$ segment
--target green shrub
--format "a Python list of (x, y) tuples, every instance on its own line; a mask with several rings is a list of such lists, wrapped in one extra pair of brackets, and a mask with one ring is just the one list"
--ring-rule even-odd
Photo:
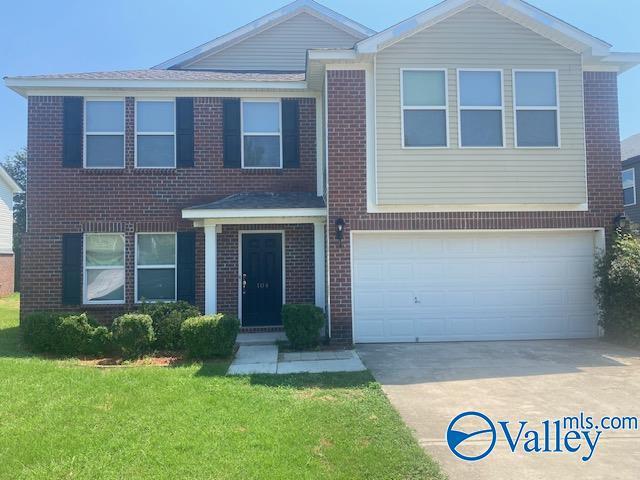
[(35, 351), (43, 353), (61, 354), (66, 356), (87, 355), (97, 355), (105, 353), (110, 347), (110, 332), (104, 327), (100, 326), (85, 313), (80, 314), (70, 313), (39, 312), (29, 315), (23, 322), (21, 327), (25, 344)]
[(155, 340), (153, 346), (156, 350), (179, 350), (183, 348), (183, 344), (180, 329), (183, 322), (188, 318), (199, 316), (200, 312), (196, 307), (186, 302), (182, 302), (161, 303), (144, 303), (140, 309), (140, 313), (149, 315), (152, 319)]
[(282, 307), (282, 317), (284, 329), (291, 345), (295, 349), (304, 349), (316, 347), (319, 342), (320, 329), (324, 326), (325, 322), (324, 314), (322, 310), (314, 305), (306, 304), (289, 304)]
[(223, 314), (219, 314), (214, 315), (193, 317), (186, 320), (182, 325), (181, 330), (182, 336), (188, 355), (194, 358), (208, 358), (218, 356), (224, 357), (229, 356), (233, 353), (236, 338), (240, 328), (240, 323), (238, 319), (231, 315)]
[(25, 345), (35, 352), (46, 353), (55, 353), (57, 346), (57, 328), (61, 321), (61, 313), (49, 312), (35, 312), (25, 317), (21, 323), (21, 333)]
[(115, 344), (126, 358), (134, 358), (142, 356), (151, 350), (154, 335), (151, 316), (144, 314), (137, 314), (129, 313), (121, 316), (115, 319), (112, 326), (112, 337)]
[(89, 343), (89, 350), (90, 354), (95, 355), (99, 355), (107, 353), (111, 351), (113, 347), (112, 341), (112, 337), (111, 333), (107, 327), (103, 326), (95, 327), (90, 338)]
[(614, 340), (633, 345), (640, 345), (640, 238), (629, 231), (618, 229), (615, 233), (606, 252), (597, 258), (596, 265), (596, 276), (597, 280), (596, 295), (599, 303), (601, 315), (600, 325), (604, 328), (606, 336)]
[(60, 322), (57, 327), (57, 343), (56, 347), (57, 353), (70, 356), (87, 354), (91, 353), (90, 348), (91, 339), (93, 334), (94, 328), (89, 322), (87, 315), (83, 313), (78, 315), (70, 315), (60, 318)]

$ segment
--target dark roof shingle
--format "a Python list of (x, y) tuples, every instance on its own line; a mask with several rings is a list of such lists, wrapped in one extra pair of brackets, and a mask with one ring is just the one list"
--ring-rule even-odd
[(274, 193), (264, 192), (259, 193), (242, 193), (231, 195), (207, 204), (190, 207), (187, 210), (218, 210), (241, 209), (269, 209), (308, 208), (325, 208), (325, 203), (322, 197), (318, 197), (315, 193), (297, 192)]
[(134, 70), (103, 72), (69, 73), (10, 77), (14, 79), (54, 80), (59, 79), (102, 80), (174, 80), (197, 81), (305, 81), (305, 72), (247, 71), (216, 71), (194, 70), (173, 70), (147, 69), (145, 70)]

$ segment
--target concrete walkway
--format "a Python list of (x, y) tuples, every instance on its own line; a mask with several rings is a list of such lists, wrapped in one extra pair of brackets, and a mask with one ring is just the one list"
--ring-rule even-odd
[(313, 373), (362, 371), (366, 369), (355, 351), (329, 351), (307, 352), (295, 352), (279, 354), (277, 345), (241, 345), (227, 373), (229, 375), (272, 374)]
[[(603, 431), (596, 450), (589, 461), (583, 462), (579, 455), (565, 452), (525, 454), (521, 446), (512, 454), (503, 435), (499, 435), (494, 449), (484, 459), (474, 462), (461, 461), (451, 453), (445, 440), (445, 433), (449, 424), (456, 415), (469, 410), (481, 412), (494, 421), (509, 420), (514, 432), (520, 420), (540, 429), (542, 420), (576, 416), (583, 412), (597, 420), (606, 415), (628, 416), (639, 415), (640, 395), (640, 352), (593, 340), (579, 341), (545, 341), (364, 345), (356, 347), (358, 352), (406, 423), (415, 431), (421, 445), (442, 464), (450, 479), (478, 480), (483, 479), (637, 479), (640, 471), (640, 430)], [(480, 438), (469, 443), (469, 448), (487, 451), (489, 439)]]

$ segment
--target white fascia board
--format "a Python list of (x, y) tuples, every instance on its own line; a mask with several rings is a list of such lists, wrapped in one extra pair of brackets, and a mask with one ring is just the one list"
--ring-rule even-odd
[(604, 57), (593, 57), (586, 60), (583, 65), (583, 69), (586, 71), (612, 71), (620, 74), (640, 64), (640, 53), (630, 52), (612, 52)]
[(8, 173), (4, 168), (5, 167), (0, 166), (0, 177), (7, 185), (13, 194), (17, 194), (24, 193), (22, 189)]
[(131, 90), (144, 89), (168, 89), (185, 90), (208, 89), (225, 89), (254, 90), (258, 89), (277, 90), (307, 90), (307, 81), (204, 81), (182, 80), (122, 80), (118, 79), (108, 80), (86, 79), (46, 79), (12, 78), (8, 77), (4, 79), (6, 86), (23, 96), (29, 95), (29, 90), (36, 90), (64, 88), (80, 89), (84, 88), (93, 89), (127, 89)]
[(433, 7), (379, 33), (357, 43), (355, 48), (360, 53), (375, 53), (393, 43), (411, 35), (415, 32), (433, 25), (473, 5), (480, 5), (492, 10), (492, 3), (497, 3), (529, 18), (538, 23), (541, 27), (553, 29), (565, 36), (582, 44), (596, 55), (605, 55), (609, 50), (611, 45), (521, 0), (446, 0)]
[(326, 217), (327, 213), (326, 208), (293, 208), (291, 209), (184, 209), (182, 212), (182, 219), (219, 219), (242, 218), (270, 218), (279, 217), (283, 218), (298, 217)]
[(254, 35), (274, 25), (303, 12), (309, 13), (324, 19), (334, 25), (358, 37), (364, 38), (375, 34), (375, 31), (336, 12), (312, 0), (297, 0), (231, 32), (181, 54), (151, 68), (154, 69), (168, 69), (192, 60), (202, 55), (212, 53), (216, 50), (224, 49), (232, 44)]
[(313, 49), (307, 51), (307, 62), (312, 61), (324, 62), (331, 61), (354, 61), (359, 57), (354, 49)]

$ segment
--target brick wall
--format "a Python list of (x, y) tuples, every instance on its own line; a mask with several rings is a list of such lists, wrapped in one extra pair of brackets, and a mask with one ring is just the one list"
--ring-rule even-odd
[(14, 292), (14, 254), (0, 254), (0, 297), (4, 296), (9, 295)]
[(342, 217), (346, 222), (345, 234), (341, 246), (330, 234), (328, 247), (329, 269), (328, 276), (330, 280), (329, 295), (333, 340), (343, 343), (352, 343), (351, 314), (351, 284), (349, 231), (354, 230), (431, 230), (454, 229), (511, 229), (609, 227), (614, 217), (622, 211), (622, 195), (620, 179), (620, 148), (618, 126), (617, 79), (615, 72), (589, 72), (584, 74), (585, 90), (585, 119), (589, 210), (585, 212), (495, 212), (401, 213), (367, 214), (366, 209), (366, 123), (365, 72), (361, 70), (351, 71), (328, 71), (328, 152), (329, 158), (328, 179), (329, 183), (328, 194), (329, 225), (332, 226), (337, 218)]
[[(24, 238), (22, 298), (22, 314), (43, 309), (69, 310), (60, 306), (61, 290), (61, 241), (63, 233), (86, 232), (117, 232), (126, 234), (127, 262), (125, 307), (92, 306), (87, 309), (106, 320), (131, 305), (133, 298), (134, 240), (136, 232), (190, 231), (192, 222), (181, 220), (181, 208), (208, 202), (234, 193), (252, 191), (316, 191), (316, 124), (315, 99), (300, 99), (300, 167), (295, 169), (273, 170), (245, 170), (224, 168), (222, 149), (222, 98), (194, 98), (195, 167), (182, 169), (134, 169), (134, 98), (126, 97), (125, 146), (125, 168), (117, 170), (94, 170), (62, 168), (62, 135), (63, 97), (39, 96), (28, 98), (28, 164), (27, 197), (29, 230)], [(197, 304), (204, 308), (204, 236), (201, 230), (197, 233)]]
[(239, 230), (284, 230), (285, 256), (285, 299), (287, 303), (314, 303), (315, 299), (314, 270), (314, 229), (313, 224), (287, 224), (285, 225), (224, 225), (221, 233), (217, 234), (218, 262), (218, 280), (217, 297), (218, 309), (224, 312), (237, 314), (238, 310), (239, 260)]

